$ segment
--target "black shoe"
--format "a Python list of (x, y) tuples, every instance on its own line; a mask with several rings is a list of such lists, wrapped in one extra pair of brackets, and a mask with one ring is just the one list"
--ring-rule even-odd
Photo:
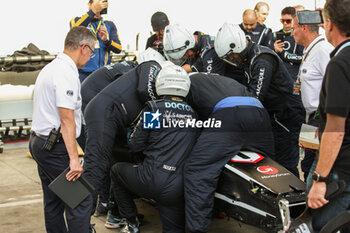
[(96, 209), (95, 216), (103, 216), (107, 215), (108, 211), (108, 207), (107, 203), (98, 202), (97, 208)]

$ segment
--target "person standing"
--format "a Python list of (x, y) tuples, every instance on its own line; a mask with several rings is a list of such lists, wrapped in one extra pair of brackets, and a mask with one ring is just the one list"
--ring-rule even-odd
[[(89, 231), (90, 217), (92, 199), (89, 195), (79, 206), (74, 209), (70, 208), (57, 196), (48, 188), (49, 184), (69, 166), (70, 170), (65, 177), (70, 181), (80, 177), (83, 169), (79, 161), (76, 140), (80, 133), (81, 121), (82, 121), (80, 85), (78, 69), (88, 62), (93, 52), (96, 38), (89, 30), (84, 27), (74, 27), (68, 33), (65, 40), (64, 51), (57, 56), (52, 62), (45, 66), (39, 74), (35, 84), (33, 108), (32, 131), (29, 143), (29, 149), (38, 166), (38, 171), (42, 184), (44, 203), (44, 210), (46, 230), (48, 233), (65, 232), (75, 232), (77, 233)], [(52, 149), (44, 147), (49, 135), (54, 130), (58, 131), (59, 136)], [(66, 227), (65, 218), (67, 222)]]
[[(274, 45), (274, 50), (279, 56), (283, 62), (294, 82), (296, 83), (300, 65), (303, 57), (303, 53), (304, 47), (296, 43), (293, 36), (291, 36), (292, 31), (293, 19), (296, 15), (296, 11), (294, 7), (285, 7), (281, 12), (281, 18), (280, 20), (283, 25), (283, 28), (277, 32), (274, 33), (276, 38)], [(287, 127), (290, 131), (289, 133), (290, 139), (285, 140), (285, 147), (289, 149), (284, 152), (290, 154), (292, 158), (297, 158), (297, 161), (299, 161), (299, 136), (302, 123), (305, 123), (305, 110), (302, 103), (301, 99), (300, 92), (296, 91), (293, 91), (293, 95), (290, 96), (290, 102), (289, 100), (290, 107), (283, 113), (283, 117), (285, 121)]]
[(166, 14), (162, 12), (156, 12), (152, 15), (151, 20), (151, 24), (154, 32), (156, 33), (147, 39), (146, 48), (152, 48), (154, 49), (163, 55), (164, 55), (163, 48), (163, 40), (164, 30), (166, 26), (170, 23)]
[(112, 21), (104, 20), (101, 16), (101, 11), (109, 6), (107, 0), (89, 0), (88, 7), (89, 5), (89, 11), (81, 17), (76, 17), (70, 20), (70, 27), (84, 26), (90, 29), (96, 36), (95, 47), (94, 51), (95, 55), (85, 66), (79, 69), (79, 78), (82, 83), (86, 77), (94, 71), (101, 67), (102, 67), (111, 63), (111, 51), (115, 53), (121, 53), (122, 47), (117, 30), (116, 26)]
[[(300, 93), (303, 105), (306, 112), (306, 120), (307, 124), (317, 127), (319, 126), (319, 120), (316, 113), (317, 108), (319, 104), (319, 96), (323, 78), (326, 70), (327, 65), (330, 59), (329, 55), (333, 49), (333, 46), (324, 39), (326, 38), (318, 33), (319, 29), (319, 25), (300, 25), (297, 17), (293, 17), (293, 30), (292, 34), (297, 44), (304, 46), (304, 52), (303, 59), (300, 66), (297, 80), (295, 84), (296, 85), (300, 86)], [(316, 150), (309, 150), (305, 152), (305, 156), (301, 163), (301, 167), (306, 179), (315, 156)]]
[(232, 68), (241, 69), (244, 76), (242, 78), (242, 84), (248, 87), (248, 90), (261, 101), (269, 114), (275, 141), (275, 155), (271, 157), (285, 167), (298, 177), (299, 175), (297, 167), (299, 160), (298, 155), (290, 151), (291, 144), (290, 141), (290, 130), (285, 126), (296, 119), (293, 118), (289, 119), (285, 119), (284, 115), (286, 111), (289, 111), (293, 87), (293, 81), (283, 62), (275, 52), (264, 46), (260, 46), (246, 39), (244, 32), (240, 29), (239, 25), (234, 25), (226, 22), (218, 31), (215, 41), (215, 49), (219, 57), (229, 64)]
[(270, 48), (273, 49), (273, 37), (272, 30), (264, 25), (259, 23), (258, 21), (258, 17), (255, 11), (251, 9), (248, 9), (243, 12), (242, 18), (242, 22), (239, 26), (244, 32), (247, 38), (253, 42), (257, 43), (256, 44), (265, 46)]
[[(310, 191), (308, 197), (308, 206), (314, 209), (313, 214), (313, 226), (315, 230), (320, 230), (330, 219), (343, 211), (348, 209), (350, 205), (350, 140), (350, 101), (349, 103), (350, 75), (350, 4), (350, 0), (328, 0), (325, 5), (323, 12), (326, 38), (335, 48), (331, 54), (331, 59), (327, 67), (321, 90), (319, 107), (320, 119), (319, 136), (320, 134), (320, 152), (318, 158), (314, 163), (307, 181), (307, 186)], [(339, 196), (328, 201), (325, 199), (326, 187), (326, 183), (333, 181), (338, 181), (339, 179), (344, 180), (347, 184), (344, 192)], [(350, 230), (348, 226), (346, 233)]]
[(258, 23), (261, 23), (259, 24), (264, 25), (264, 23), (266, 20), (269, 14), (269, 9), (270, 11), (269, 5), (265, 2), (259, 2), (255, 5), (254, 10), (258, 18)]

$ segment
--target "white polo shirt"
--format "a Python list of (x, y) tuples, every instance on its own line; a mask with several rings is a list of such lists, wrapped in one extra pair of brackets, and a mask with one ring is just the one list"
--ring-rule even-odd
[[(301, 94), (302, 102), (307, 114), (308, 115), (317, 110), (319, 103), (319, 96), (325, 71), (329, 61), (330, 61), (330, 54), (334, 48), (322, 35), (315, 38), (311, 44), (304, 50), (304, 58), (308, 54), (306, 58), (300, 67), (299, 70), (301, 85)], [(323, 38), (325, 39), (318, 43), (316, 42)], [(315, 42), (317, 44), (314, 46)]]
[(59, 113), (59, 107), (70, 109), (74, 110), (74, 115), (76, 127), (76, 137), (80, 136), (82, 115), (81, 108), (82, 103), (81, 100), (81, 86), (77, 67), (73, 60), (67, 55), (61, 52), (54, 60), (43, 68), (37, 77), (34, 90), (34, 94), (32, 126), (32, 130), (37, 133), (44, 135), (48, 135), (53, 128), (57, 129), (61, 125)]

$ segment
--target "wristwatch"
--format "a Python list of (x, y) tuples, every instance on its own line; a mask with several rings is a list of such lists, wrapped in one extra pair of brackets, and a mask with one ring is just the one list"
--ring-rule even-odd
[(323, 177), (318, 173), (315, 171), (312, 176), (312, 179), (317, 182), (326, 182), (327, 181), (327, 177)]

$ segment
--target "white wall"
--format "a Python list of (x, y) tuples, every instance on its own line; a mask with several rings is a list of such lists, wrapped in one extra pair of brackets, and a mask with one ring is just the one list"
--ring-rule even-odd
[[(122, 42), (123, 48), (135, 49), (136, 34), (140, 32), (140, 50), (144, 49), (146, 40), (152, 30), (150, 22), (150, 18), (153, 13), (157, 11), (162, 11), (167, 14), (171, 23), (178, 23), (183, 25), (192, 31), (199, 30), (208, 34), (215, 35), (218, 29), (224, 22), (241, 23), (241, 16), (243, 11), (248, 8), (253, 8), (258, 0), (164, 0), (160, 1), (138, 0), (127, 1), (123, 0), (109, 0), (109, 9), (105, 19), (111, 20), (116, 24)], [(19, 50), (26, 46), (31, 42), (38, 46), (40, 49), (44, 49), (52, 53), (56, 53), (63, 50), (64, 38), (69, 29), (69, 22), (72, 17), (76, 16), (80, 16), (86, 13), (88, 0), (1, 0), (1, 7), (2, 11), (0, 15), (1, 34), (0, 41), (0, 55), (12, 54), (15, 50)], [(325, 0), (265, 0), (270, 6), (270, 15), (266, 21), (266, 25), (275, 31), (281, 29), (280, 18), (280, 11), (286, 6), (293, 6), (297, 4), (302, 4), (308, 9), (314, 9), (316, 3), (317, 7), (322, 7)]]

